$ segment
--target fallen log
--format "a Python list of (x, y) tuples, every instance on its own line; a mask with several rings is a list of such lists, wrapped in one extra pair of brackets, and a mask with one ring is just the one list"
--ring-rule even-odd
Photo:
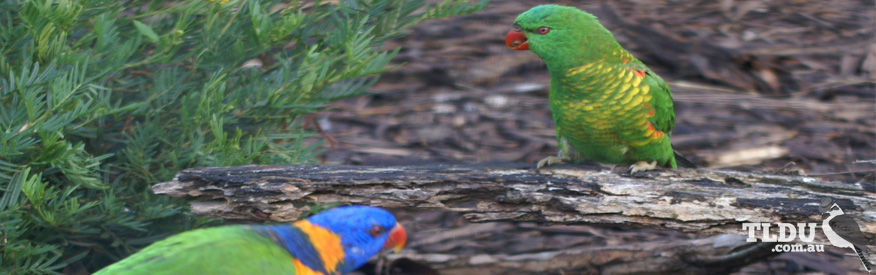
[(872, 184), (827, 182), (816, 178), (718, 170), (664, 170), (647, 172), (635, 177), (592, 166), (564, 166), (538, 171), (530, 169), (531, 164), (435, 164), (431, 165), (393, 167), (339, 166), (252, 166), (197, 168), (181, 171), (174, 180), (153, 185), (154, 193), (192, 199), (192, 211), (197, 214), (236, 220), (252, 220), (293, 221), (308, 208), (301, 205), (339, 203), (363, 204), (391, 208), (433, 208), (462, 213), (469, 221), (480, 222), (494, 221), (541, 222), (565, 224), (619, 224), (644, 226), (700, 233), (740, 233), (740, 222), (783, 222), (820, 221), (819, 202), (825, 198), (832, 198), (847, 212), (859, 219), (863, 233), (876, 234), (876, 192)]
[[(251, 166), (196, 168), (182, 171), (171, 181), (153, 185), (153, 192), (191, 200), (192, 213), (223, 218), (239, 222), (264, 221), (285, 222), (295, 220), (314, 205), (331, 204), (362, 204), (406, 211), (441, 211), (455, 213), (470, 222), (496, 224), (536, 223), (539, 230), (560, 226), (607, 225), (696, 233), (701, 237), (667, 238), (605, 245), (575, 244), (549, 249), (507, 250), (491, 253), (466, 250), (440, 254), (428, 249), (436, 243), (448, 243), (460, 236), (438, 234), (453, 229), (445, 228), (417, 237), (402, 254), (391, 256), (394, 261), (384, 270), (399, 270), (399, 259), (425, 264), (451, 274), (499, 274), (516, 270), (530, 272), (593, 272), (610, 270), (614, 272), (730, 272), (749, 262), (777, 254), (769, 251), (772, 246), (764, 243), (748, 243), (737, 238), (719, 248), (719, 240), (727, 240), (726, 234), (743, 235), (742, 222), (821, 222), (820, 201), (830, 198), (857, 220), (863, 232), (872, 237), (876, 232), (876, 189), (872, 184), (828, 182), (812, 177), (701, 169), (660, 170), (631, 175), (592, 165), (562, 165), (536, 171), (527, 163), (482, 164), (435, 164), (389, 167), (359, 166)], [(439, 236), (447, 237), (439, 241), (422, 240)], [(495, 234), (511, 233), (506, 229), (496, 229)]]

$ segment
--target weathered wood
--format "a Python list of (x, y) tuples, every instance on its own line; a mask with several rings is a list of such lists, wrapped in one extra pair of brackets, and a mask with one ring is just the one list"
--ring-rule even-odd
[(274, 221), (292, 221), (307, 209), (306, 204), (351, 203), (393, 208), (431, 208), (462, 213), (466, 219), (475, 222), (500, 221), (521, 221), (563, 224), (607, 224), (630, 225), (700, 233), (741, 233), (741, 222), (820, 222), (819, 202), (824, 198), (833, 198), (847, 213), (857, 217), (864, 233), (876, 234), (876, 195), (873, 184), (865, 183), (852, 184), (822, 181), (817, 178), (716, 170), (660, 170), (633, 177), (593, 166), (563, 166), (537, 171), (531, 169), (531, 164), (434, 164), (430, 165), (393, 167), (320, 166), (249, 166), (188, 169), (180, 172), (174, 180), (153, 186), (154, 193), (193, 199), (191, 205), (194, 213), (237, 220), (268, 219)]
[[(379, 274), (439, 274), (507, 274), (530, 273), (571, 274), (600, 273), (729, 273), (753, 262), (776, 256), (770, 243), (746, 243), (741, 222), (820, 222), (819, 203), (823, 198), (833, 198), (849, 214), (854, 215), (865, 233), (876, 233), (876, 197), (872, 183), (850, 184), (823, 181), (816, 178), (713, 170), (659, 170), (632, 176), (597, 166), (558, 166), (535, 172), (527, 162), (498, 164), (434, 164), (394, 167), (353, 166), (249, 166), (188, 169), (179, 173), (174, 180), (152, 186), (155, 193), (190, 199), (193, 213), (241, 221), (269, 220), (292, 221), (315, 204), (350, 203), (384, 207), (393, 210), (412, 232), (411, 242), (401, 254), (386, 255), (374, 269)], [(608, 227), (592, 227), (587, 224), (637, 226), (638, 230), (619, 230)], [(781, 261), (808, 262), (797, 259), (802, 253), (792, 253)], [(710, 236), (657, 231), (653, 229), (702, 233)], [(821, 264), (819, 270), (832, 270), (838, 267)], [(452, 222), (461, 217), (473, 223)]]

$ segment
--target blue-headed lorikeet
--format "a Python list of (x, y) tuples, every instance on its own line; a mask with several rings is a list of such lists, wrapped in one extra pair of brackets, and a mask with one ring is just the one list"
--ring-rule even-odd
[(268, 225), (233, 225), (193, 230), (175, 235), (154, 243), (126, 258), (100, 270), (94, 274), (293, 274), (299, 275), (310, 274), (346, 274), (357, 268), (385, 248), (401, 249), (406, 241), (406, 232), (391, 214), (383, 209), (364, 206), (346, 206), (328, 210), (290, 224)]

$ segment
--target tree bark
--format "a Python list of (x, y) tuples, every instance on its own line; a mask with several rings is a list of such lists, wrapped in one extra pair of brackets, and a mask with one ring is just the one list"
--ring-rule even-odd
[[(827, 182), (812, 177), (701, 169), (659, 170), (632, 175), (591, 165), (562, 165), (536, 171), (531, 164), (502, 163), (498, 164), (439, 164), (393, 167), (353, 166), (252, 166), (197, 168), (181, 171), (174, 180), (153, 185), (154, 193), (190, 199), (194, 214), (220, 217), (241, 222), (267, 220), (282, 222), (296, 220), (313, 205), (336, 204), (360, 204), (414, 212), (451, 212), (470, 222), (487, 224), (456, 225), (457, 230), (525, 235), (518, 225), (536, 223), (530, 230), (554, 231), (557, 226), (592, 228), (588, 225), (619, 225), (658, 234), (654, 229), (706, 235), (698, 237), (691, 234), (643, 240), (617, 240), (616, 232), (602, 234), (601, 238), (550, 248), (508, 249), (517, 239), (510, 235), (490, 253), (470, 249), (435, 251), (434, 246), (470, 238), (476, 234), (451, 235), (454, 229), (432, 225), (420, 229), (430, 235), (419, 235), (402, 254), (389, 257), (393, 262), (380, 268), (410, 273), (431, 274), (410, 271), (410, 265), (425, 264), (451, 274), (499, 274), (516, 271), (589, 273), (610, 271), (623, 273), (656, 272), (730, 272), (749, 262), (773, 255), (770, 244), (755, 244), (721, 233), (743, 235), (742, 222), (822, 223), (821, 200), (829, 197), (857, 220), (863, 232), (872, 238), (876, 230), (876, 192), (873, 184)], [(558, 242), (553, 239), (543, 239), (545, 243)], [(474, 246), (484, 250), (484, 244)]]
[(333, 166), (248, 166), (187, 169), (179, 173), (174, 180), (153, 185), (154, 193), (192, 199), (193, 213), (237, 220), (254, 220), (291, 221), (297, 219), (308, 204), (352, 203), (391, 208), (434, 208), (463, 213), (466, 219), (476, 222), (498, 221), (539, 222), (566, 224), (625, 224), (700, 233), (740, 233), (741, 222), (820, 222), (822, 213), (817, 209), (822, 198), (832, 198), (848, 213), (856, 217), (865, 233), (876, 234), (876, 195), (873, 184), (825, 182), (816, 178), (717, 170), (664, 170), (648, 172), (635, 176), (625, 175), (591, 166), (564, 166), (538, 171), (530, 168), (531, 164), (436, 164), (419, 166), (389, 167)]

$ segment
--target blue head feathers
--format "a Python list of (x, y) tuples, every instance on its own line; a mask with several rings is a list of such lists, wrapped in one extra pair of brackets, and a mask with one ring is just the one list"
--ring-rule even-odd
[(406, 241), (406, 234), (402, 226), (398, 224), (394, 216), (386, 210), (367, 206), (346, 206), (332, 209), (322, 212), (307, 219), (310, 223), (324, 228), (340, 236), (345, 255), (342, 272), (349, 272), (365, 263), (370, 258), (378, 253), (384, 248), (391, 248), (400, 249)]
[(296, 222), (291, 225), (277, 225), (258, 227), (252, 227), (257, 231), (269, 237), (285, 248), (301, 264), (314, 271), (325, 274), (348, 273), (362, 265), (370, 258), (377, 254), (384, 248), (394, 248), (398, 251), (405, 244), (406, 236), (404, 229), (388, 211), (379, 208), (364, 206), (346, 206), (332, 209), (319, 213), (304, 220)]

